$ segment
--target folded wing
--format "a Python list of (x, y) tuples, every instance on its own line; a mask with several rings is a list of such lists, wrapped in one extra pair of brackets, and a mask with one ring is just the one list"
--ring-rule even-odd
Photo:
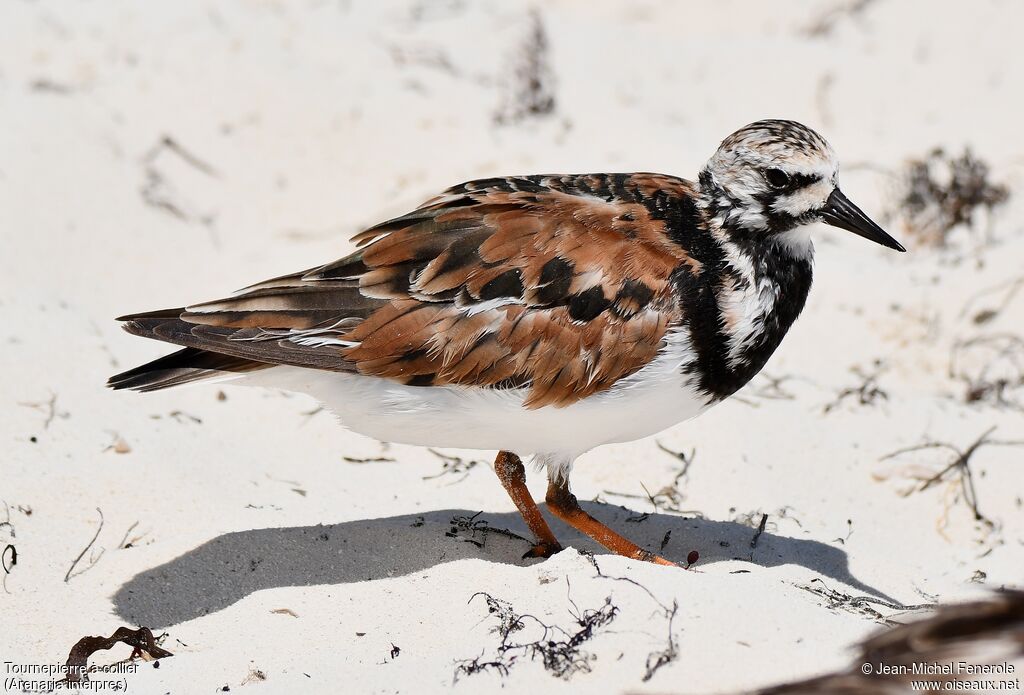
[(123, 317), (128, 331), (236, 360), (227, 364), (236, 372), (276, 364), (363, 374), (420, 386), (453, 384), (482, 388), (527, 388), (526, 406), (565, 405), (607, 388), (651, 361), (663, 344), (665, 333), (680, 311), (669, 281), (678, 266), (695, 264), (665, 231), (666, 198), (689, 196), (690, 184), (670, 176), (635, 175), (543, 176), (476, 181), (454, 187), (410, 213), (368, 229), (355, 237), (361, 248), (349, 256), (323, 266), (259, 283), (232, 297), (185, 308)]

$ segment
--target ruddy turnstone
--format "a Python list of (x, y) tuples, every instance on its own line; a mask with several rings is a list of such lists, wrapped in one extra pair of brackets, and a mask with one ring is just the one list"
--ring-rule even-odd
[(694, 182), (654, 173), (519, 176), (471, 181), (451, 188), (409, 213), (376, 225), (354, 236), (359, 250), (336, 261), (255, 284), (226, 299), (121, 317), (127, 332), (184, 346), (182, 350), (110, 378), (111, 388), (150, 391), (220, 376), (310, 394), (336, 413), (346, 427), (381, 440), (419, 445), (498, 450), (494, 470), (538, 541), (528, 555), (547, 556), (561, 548), (528, 491), (520, 454), (531, 454), (548, 475), (547, 506), (555, 515), (620, 555), (674, 565), (627, 540), (582, 510), (568, 488), (573, 460), (599, 445), (643, 438), (696, 415), (737, 391), (762, 368), (802, 309), (812, 281), (812, 248), (807, 225), (821, 220), (898, 251), (905, 249), (846, 198), (837, 186), (838, 165), (832, 148), (814, 131), (794, 121), (762, 119), (727, 136)]

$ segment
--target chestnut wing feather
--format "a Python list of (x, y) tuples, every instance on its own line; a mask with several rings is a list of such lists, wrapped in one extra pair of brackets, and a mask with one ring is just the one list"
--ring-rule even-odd
[(669, 326), (680, 319), (680, 310), (669, 280), (676, 267), (694, 262), (668, 237), (664, 224), (643, 202), (654, 195), (691, 196), (691, 184), (676, 178), (651, 174), (562, 177), (552, 176), (476, 181), (454, 187), (410, 213), (368, 229), (354, 238), (362, 247), (349, 256), (323, 266), (255, 285), (231, 298), (194, 306), (169, 319), (175, 326), (162, 334), (189, 338), (172, 342), (279, 363), (355, 372), (416, 385), (459, 385), (494, 388), (527, 387), (526, 407), (563, 406), (607, 388), (655, 359)]

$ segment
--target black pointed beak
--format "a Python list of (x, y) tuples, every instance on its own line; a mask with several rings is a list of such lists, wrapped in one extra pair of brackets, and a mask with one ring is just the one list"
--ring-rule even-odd
[(851, 232), (889, 248), (902, 252), (907, 251), (903, 246), (874, 222), (844, 195), (837, 186), (830, 195), (822, 212), (823, 221), (828, 224)]

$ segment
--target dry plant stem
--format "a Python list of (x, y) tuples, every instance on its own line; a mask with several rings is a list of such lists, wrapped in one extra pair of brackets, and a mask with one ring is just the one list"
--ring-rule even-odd
[(523, 557), (548, 557), (552, 554), (559, 552), (562, 548), (540, 512), (526, 485), (525, 469), (520, 458), (511, 452), (499, 451), (494, 464), (495, 471), (500, 481), (519, 511), (536, 540), (536, 545)]
[[(962, 318), (966, 316), (977, 301), (1006, 289), (1005, 293), (996, 308), (985, 310), (975, 317), (975, 323), (982, 323), (995, 317), (1008, 307), (1016, 295), (1024, 286), (1024, 275), (981, 291), (969, 298), (958, 316)], [(979, 321), (977, 316), (984, 317)]]
[[(75, 559), (69, 568), (65, 576), (64, 581), (66, 583), (73, 577), (86, 571), (93, 566), (98, 559), (98, 557), (90, 563), (89, 567), (87, 567), (80, 572), (73, 574), (72, 573), (77, 565), (94, 544), (103, 528), (104, 522), (104, 517), (100, 508), (95, 508), (100, 516), (100, 522), (93, 537)], [(101, 550), (101, 556), (104, 551)]]
[(571, 493), (565, 480), (550, 480), (546, 500), (549, 510), (562, 520), (619, 555), (667, 566), (677, 566), (676, 564), (644, 549), (618, 534), (588, 514), (579, 507), (577, 500)]
[(882, 457), (883, 461), (909, 452), (939, 448), (953, 452), (956, 458), (937, 473), (923, 482), (916, 492), (926, 490), (942, 480), (951, 471), (959, 469), (961, 476), (961, 483), (965, 499), (977, 520), (986, 519), (979, 510), (972, 472), (969, 465), (969, 461), (975, 452), (983, 446), (1024, 446), (1024, 440), (993, 440), (988, 437), (997, 429), (994, 425), (987, 430), (964, 450), (946, 442), (930, 442), (897, 450)]
[(127, 547), (128, 540), (129, 536), (134, 529), (138, 526), (139, 522), (136, 521), (127, 529), (121, 541), (118, 546), (119, 549), (123, 549)]

